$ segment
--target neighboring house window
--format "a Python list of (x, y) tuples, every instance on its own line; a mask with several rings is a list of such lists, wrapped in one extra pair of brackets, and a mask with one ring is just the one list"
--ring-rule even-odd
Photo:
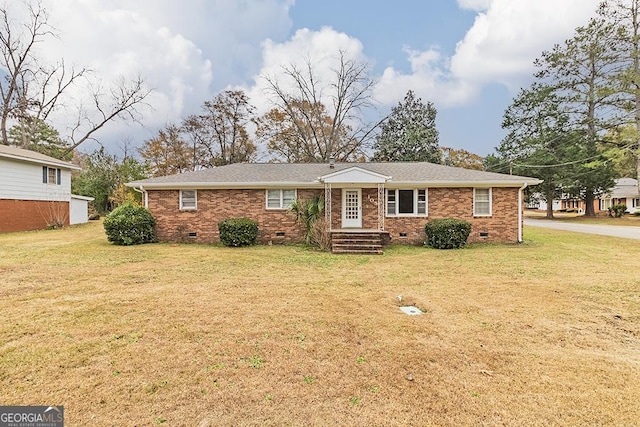
[(637, 198), (633, 199), (633, 200), (632, 204), (634, 208), (639, 207), (640, 207), (640, 198)]
[(387, 201), (387, 216), (427, 216), (427, 189), (387, 189), (386, 193)]
[(180, 210), (193, 210), (197, 209), (197, 190), (180, 190)]
[(600, 199), (599, 204), (599, 210), (603, 211), (608, 209), (610, 207), (611, 203), (610, 204), (610, 199)]
[(285, 209), (289, 208), (292, 203), (296, 200), (296, 190), (288, 190), (278, 189), (276, 190), (267, 190), (266, 199), (266, 205), (267, 209)]
[(475, 188), (474, 193), (473, 208), (474, 216), (492, 216), (492, 195), (491, 188)]
[(46, 166), (43, 166), (43, 172), (42, 176), (44, 184), (61, 185), (61, 169), (57, 168), (50, 168)]

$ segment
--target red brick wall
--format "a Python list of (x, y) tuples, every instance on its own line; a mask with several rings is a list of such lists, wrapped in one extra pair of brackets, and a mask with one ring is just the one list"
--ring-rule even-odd
[[(259, 243), (270, 243), (298, 242), (303, 240), (304, 232), (304, 226), (296, 222), (292, 213), (287, 210), (266, 210), (266, 193), (264, 189), (250, 190), (197, 190), (197, 211), (180, 211), (179, 206), (179, 190), (148, 190), (148, 206), (157, 221), (156, 233), (159, 241), (178, 242), (183, 241), (187, 242), (210, 243), (219, 242), (218, 222), (225, 219), (239, 217), (246, 217), (257, 221), (259, 228)], [(297, 190), (298, 199), (307, 200), (320, 191), (308, 190)], [(196, 233), (196, 237), (189, 237), (189, 233)], [(275, 235), (284, 231), (284, 236)]]
[(26, 231), (42, 229), (46, 229), (49, 225), (59, 221), (65, 226), (69, 226), (69, 203), (67, 202), (0, 199), (0, 232), (9, 232)]
[[(201, 243), (219, 242), (218, 221), (228, 218), (243, 216), (258, 221), (260, 233), (259, 238), (260, 243), (297, 242), (303, 239), (304, 229), (287, 210), (267, 210), (265, 206), (265, 189), (252, 190), (198, 190), (197, 211), (179, 211), (179, 191), (149, 191), (149, 207), (157, 221), (157, 232), (159, 241), (193, 241)], [(449, 217), (464, 219), (473, 224), (469, 242), (517, 242), (518, 220), (517, 214), (518, 202), (518, 188), (492, 188), (492, 217), (473, 217), (473, 188), (428, 188), (428, 217), (385, 217), (385, 230), (389, 232), (393, 242), (403, 242), (420, 245), (425, 241), (424, 226), (428, 220)], [(377, 189), (362, 189), (363, 229), (378, 229)], [(340, 228), (342, 220), (342, 189), (332, 189), (332, 229)], [(298, 190), (298, 199), (307, 199), (321, 192), (318, 190)], [(276, 236), (276, 232), (284, 232), (284, 236)], [(487, 237), (481, 237), (479, 233), (488, 233)], [(196, 237), (189, 237), (189, 233), (196, 233)], [(400, 237), (401, 232), (407, 236)]]
[[(385, 229), (391, 233), (392, 242), (405, 241), (416, 244), (422, 244), (425, 240), (424, 226), (428, 220), (451, 217), (466, 220), (472, 224), (472, 230), (468, 242), (518, 242), (518, 188), (492, 188), (492, 217), (473, 217), (473, 188), (428, 188), (428, 217), (385, 217)], [(488, 233), (487, 237), (481, 237), (479, 233)], [(406, 237), (400, 237), (400, 233), (406, 233)]]

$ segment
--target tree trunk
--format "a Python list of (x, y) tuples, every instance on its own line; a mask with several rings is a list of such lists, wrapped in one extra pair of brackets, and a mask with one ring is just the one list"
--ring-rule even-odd
[(586, 190), (584, 198), (585, 206), (585, 217), (594, 217), (596, 216), (594, 206), (595, 197), (593, 191), (594, 190), (588, 189), (590, 190)]
[(554, 218), (553, 213), (553, 200), (555, 192), (555, 189), (550, 189), (546, 191), (545, 197), (547, 202), (546, 217), (548, 219), (552, 219)]

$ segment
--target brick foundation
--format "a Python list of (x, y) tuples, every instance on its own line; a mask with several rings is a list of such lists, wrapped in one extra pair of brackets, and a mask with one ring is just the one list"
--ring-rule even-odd
[(53, 201), (41, 201), (0, 199), (0, 232), (13, 232), (45, 229), (58, 222), (65, 226), (69, 226), (69, 202)]

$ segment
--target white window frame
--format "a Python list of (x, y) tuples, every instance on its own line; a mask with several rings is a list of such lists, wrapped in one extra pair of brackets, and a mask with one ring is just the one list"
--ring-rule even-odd
[[(265, 208), (268, 210), (284, 210), (288, 209), (295, 200), (297, 200), (297, 189), (267, 189), (265, 192)], [(286, 192), (293, 192), (293, 197), (289, 203), (285, 203), (285, 196)], [(269, 203), (270, 200), (277, 201), (277, 206), (270, 206)], [(269, 197), (271, 192), (278, 192), (277, 197)]]
[[(385, 212), (387, 217), (428, 217), (428, 188), (401, 188), (391, 189), (387, 188), (385, 192)], [(399, 195), (402, 190), (414, 192), (413, 197), (413, 213), (399, 213)], [(391, 191), (394, 199), (392, 202), (394, 205), (394, 213), (390, 213), (389, 204), (389, 197)], [(425, 199), (424, 202), (419, 201), (419, 192), (424, 192)], [(424, 204), (424, 213), (419, 213), (421, 203), (425, 203)]]
[[(197, 190), (180, 190), (180, 210), (197, 210)], [(193, 197), (193, 205), (189, 204), (190, 205), (185, 205), (185, 201), (184, 192), (193, 192), (194, 196)], [(192, 198), (190, 197), (185, 199), (188, 201)]]
[(57, 168), (53, 168), (45, 166), (43, 166), (43, 183), (49, 185), (61, 185), (61, 169)]
[(632, 206), (633, 208), (637, 208), (640, 207), (640, 198), (633, 198), (632, 201)]
[[(492, 216), (492, 188), (474, 188), (473, 193), (473, 217), (488, 217)], [(480, 191), (488, 191), (488, 213), (484, 212), (478, 212), (478, 208), (481, 202), (483, 206), (486, 206), (487, 200), (478, 200), (478, 194), (476, 194)]]

